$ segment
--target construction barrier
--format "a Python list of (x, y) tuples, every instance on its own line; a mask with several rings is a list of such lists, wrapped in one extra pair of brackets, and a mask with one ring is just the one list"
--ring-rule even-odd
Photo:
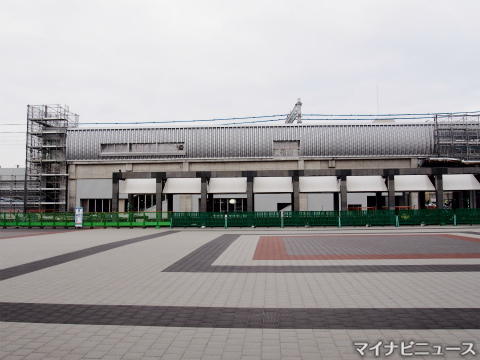
[[(284, 227), (347, 226), (395, 226), (480, 224), (480, 209), (435, 209), (401, 210), (370, 210), (330, 211), (299, 211), (269, 212), (233, 212), (229, 213), (211, 212), (142, 212), (120, 213), (83, 213), (83, 228), (110, 227), (133, 227), (159, 227), (164, 226), (175, 227)], [(0, 227), (41, 227), (67, 227), (75, 227), (75, 213), (0, 213)]]

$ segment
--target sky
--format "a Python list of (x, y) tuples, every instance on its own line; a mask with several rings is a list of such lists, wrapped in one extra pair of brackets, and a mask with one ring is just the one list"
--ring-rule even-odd
[(480, 111), (480, 1), (476, 0), (330, 0), (241, 0), (129, 0), (0, 0), (0, 167), (25, 167), (25, 139), (27, 105), (58, 104), (69, 106), (70, 111), (80, 115), (80, 124), (97, 123), (159, 122), (288, 114), (301, 97), (303, 114), (383, 114)]

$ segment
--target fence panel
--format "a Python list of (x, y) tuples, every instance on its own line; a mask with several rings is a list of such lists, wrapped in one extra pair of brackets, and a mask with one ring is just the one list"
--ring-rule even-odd
[(281, 213), (279, 212), (255, 212), (255, 226), (262, 227), (280, 227), (281, 225)]
[(456, 223), (459, 224), (480, 224), (480, 209), (457, 209), (455, 210), (456, 218)]
[(352, 211), (341, 211), (340, 217), (342, 225), (349, 226), (376, 226), (395, 225), (396, 219), (394, 210), (360, 210), (358, 211), (354, 210)]
[(452, 209), (418, 209), (416, 210), (398, 210), (399, 224), (402, 225), (454, 225), (454, 213)]

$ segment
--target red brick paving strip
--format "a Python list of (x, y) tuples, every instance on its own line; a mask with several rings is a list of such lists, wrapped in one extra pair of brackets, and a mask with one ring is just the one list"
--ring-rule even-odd
[[(362, 254), (340, 255), (288, 255), (282, 236), (261, 236), (258, 242), (254, 255), (253, 260), (353, 260), (357, 259), (361, 260), (384, 259), (448, 259), (471, 258), (480, 258), (480, 253), (476, 254), (390, 254)], [(480, 239), (465, 237), (461, 236), (441, 234), (440, 236), (461, 240), (476, 242), (480, 242)], [(371, 236), (385, 236), (383, 235), (368, 235)], [(405, 237), (410, 235), (401, 235)]]

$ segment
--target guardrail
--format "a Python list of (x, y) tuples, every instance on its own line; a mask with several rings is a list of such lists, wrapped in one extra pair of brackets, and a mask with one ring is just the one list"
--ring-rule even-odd
[[(83, 213), (83, 227), (91, 228), (100, 227), (130, 227), (192, 227), (286, 227), (343, 226), (398, 226), (435, 225), (480, 224), (480, 209), (422, 209), (420, 210), (373, 210), (325, 211), (295, 211), (273, 212), (233, 212), (229, 213), (209, 212), (142, 212), (120, 213)], [(0, 213), (0, 227), (29, 227), (53, 227), (75, 227), (75, 213)]]

